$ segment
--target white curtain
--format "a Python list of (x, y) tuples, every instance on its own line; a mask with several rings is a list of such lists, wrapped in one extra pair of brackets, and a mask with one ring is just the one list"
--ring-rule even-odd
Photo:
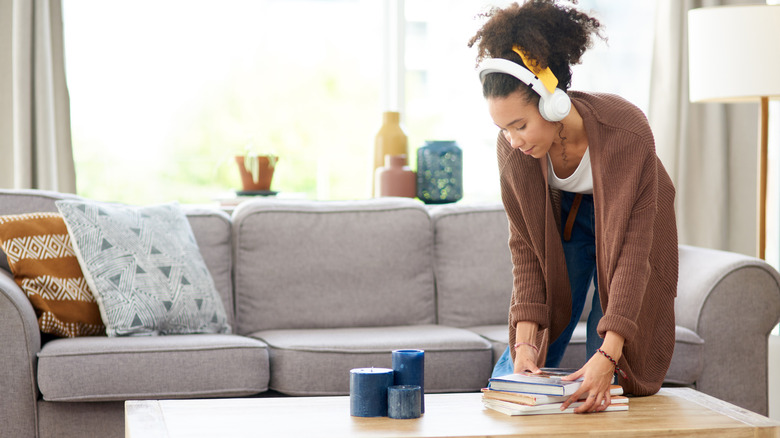
[[(655, 136), (658, 153), (677, 188), (677, 217), (680, 243), (738, 252), (752, 256), (756, 255), (756, 222), (758, 105), (752, 104), (691, 104), (688, 97), (687, 30), (687, 11), (694, 8), (730, 4), (762, 3), (758, 1), (717, 0), (659, 0), (657, 7), (648, 117)], [(723, 62), (734, 62), (740, 55), (723, 53)]]
[(76, 186), (74, 164), (71, 143), (69, 97), (65, 80), (63, 39), (62, 6), (60, 0), (0, 0), (0, 188), (33, 188), (75, 193)]

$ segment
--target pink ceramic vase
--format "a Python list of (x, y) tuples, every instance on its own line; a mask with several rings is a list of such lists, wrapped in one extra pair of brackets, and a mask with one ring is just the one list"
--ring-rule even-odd
[(375, 178), (375, 196), (382, 197), (390, 196), (416, 198), (416, 174), (407, 165), (407, 159), (406, 155), (386, 155), (384, 167), (377, 168)]

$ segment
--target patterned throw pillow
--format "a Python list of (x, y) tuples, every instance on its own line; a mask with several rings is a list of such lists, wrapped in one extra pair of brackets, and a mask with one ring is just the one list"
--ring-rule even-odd
[(27, 295), (38, 317), (40, 332), (62, 337), (73, 337), (105, 334), (105, 330), (98, 307), (83, 276), (62, 216), (57, 213), (34, 213), (0, 217), (0, 243), (7, 256), (15, 281)]
[(85, 277), (96, 298), (108, 336), (201, 333), (230, 333), (223, 304), (199, 250), (189, 223), (177, 203), (143, 207), (78, 200), (62, 200), (55, 202), (64, 218)]

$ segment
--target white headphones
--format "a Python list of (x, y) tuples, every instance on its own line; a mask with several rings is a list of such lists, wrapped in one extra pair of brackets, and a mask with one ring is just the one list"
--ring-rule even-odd
[(503, 73), (511, 75), (529, 86), (540, 96), (539, 105), (539, 110), (542, 117), (547, 121), (556, 122), (561, 120), (569, 114), (571, 107), (571, 101), (566, 92), (558, 88), (555, 89), (553, 93), (549, 92), (538, 78), (529, 70), (516, 63), (506, 59), (498, 58), (490, 58), (483, 61), (478, 71), (481, 82), (484, 82), (485, 76), (491, 73)]

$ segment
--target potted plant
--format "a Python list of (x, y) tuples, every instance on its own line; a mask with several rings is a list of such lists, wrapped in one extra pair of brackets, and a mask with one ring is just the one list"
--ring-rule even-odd
[(279, 159), (277, 155), (269, 153), (259, 153), (253, 150), (251, 145), (247, 145), (243, 155), (236, 155), (235, 160), (237, 164), (242, 181), (243, 191), (248, 194), (251, 193), (266, 192), (270, 191), (271, 185), (276, 164)]

